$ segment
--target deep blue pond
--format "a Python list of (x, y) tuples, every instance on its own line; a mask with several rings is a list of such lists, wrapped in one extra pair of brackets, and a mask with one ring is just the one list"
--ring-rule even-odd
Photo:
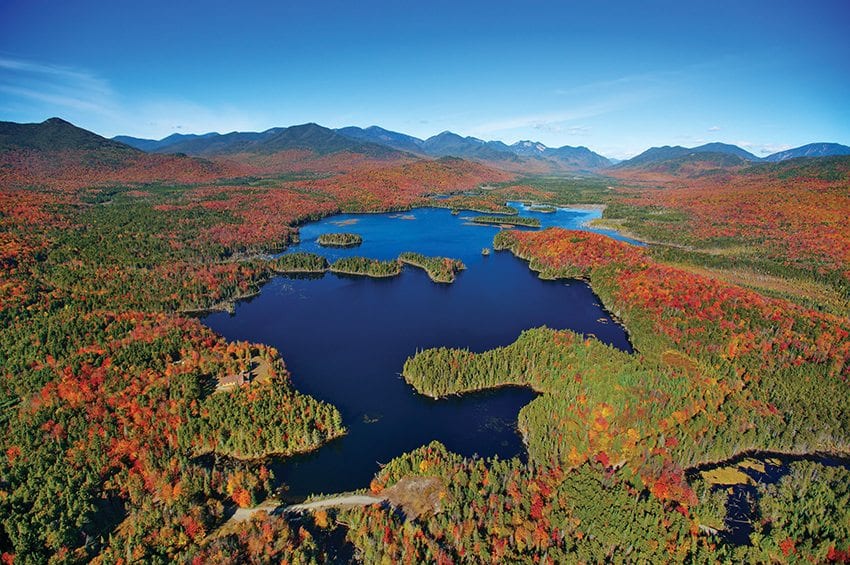
[[(469, 456), (525, 457), (525, 450), (515, 425), (518, 411), (535, 397), (533, 392), (522, 388), (506, 388), (435, 401), (417, 394), (399, 375), (406, 359), (419, 349), (443, 346), (482, 351), (513, 342), (522, 330), (544, 325), (584, 332), (622, 349), (631, 350), (623, 328), (612, 322), (589, 287), (580, 281), (542, 281), (522, 262), (506, 252), (482, 256), (482, 248), (491, 246), (497, 227), (469, 225), (470, 213), (451, 214), (449, 210), (426, 208), (398, 214), (338, 215), (301, 227), (301, 243), (287, 251), (315, 251), (330, 259), (354, 254), (389, 260), (405, 250), (459, 258), (468, 266), (451, 286), (433, 283), (422, 270), (407, 267), (400, 277), (388, 279), (328, 275), (307, 278), (277, 277), (265, 285), (259, 295), (236, 305), (234, 314), (216, 313), (206, 316), (202, 322), (229, 339), (261, 342), (277, 347), (291, 372), (293, 383), (301, 391), (336, 405), (341, 412), (349, 434), (310, 454), (277, 461), (273, 466), (277, 481), (288, 485), (287, 499), (298, 500), (311, 493), (347, 491), (367, 486), (381, 463), (436, 439), (451, 450)], [(600, 212), (559, 210), (555, 213), (522, 213), (542, 218), (544, 225), (577, 228)], [(359, 233), (365, 241), (358, 249), (328, 249), (314, 243), (320, 233), (343, 231)]]

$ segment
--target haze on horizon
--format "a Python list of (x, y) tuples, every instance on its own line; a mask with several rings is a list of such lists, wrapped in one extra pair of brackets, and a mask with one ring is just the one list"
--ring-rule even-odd
[(700, 3), (656, 1), (641, 3), (503, 2), (431, 2), (414, 5), (392, 2), (253, 3), (249, 10), (222, 1), (122, 3), (88, 0), (55, 4), (46, 0), (4, 0), (0, 5), (0, 121), (37, 122), (56, 115), (100, 134), (160, 138), (173, 133), (252, 131), (309, 122), (331, 127), (375, 125), (425, 138), (445, 130), (508, 143), (527, 138), (552, 146), (583, 145), (609, 157), (627, 158), (653, 145), (697, 145), (711, 141), (734, 143), (760, 156), (790, 147), (821, 141), (850, 144), (850, 39), (846, 32), (850, 4), (842, 0)]

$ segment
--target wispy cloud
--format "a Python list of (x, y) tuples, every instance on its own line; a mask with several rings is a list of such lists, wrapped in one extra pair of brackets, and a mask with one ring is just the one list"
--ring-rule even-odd
[(177, 131), (183, 132), (202, 133), (213, 131), (224, 133), (235, 131), (260, 131), (270, 127), (269, 121), (259, 116), (247, 113), (241, 109), (230, 106), (211, 107), (184, 100), (169, 99), (156, 101), (139, 105), (136, 111), (140, 117), (137, 123), (126, 123), (127, 131), (142, 129), (141, 135), (156, 137)]
[(561, 112), (524, 115), (482, 123), (472, 128), (472, 135), (485, 135), (498, 132), (502, 132), (526, 128), (539, 129), (546, 129), (550, 131), (560, 131), (566, 123), (576, 120), (587, 119), (607, 113), (620, 108), (619, 104), (607, 102), (588, 105)]
[(111, 136), (119, 133), (158, 138), (177, 131), (197, 132), (265, 129), (269, 122), (250, 112), (231, 107), (211, 107), (180, 99), (165, 99), (131, 102), (114, 90), (109, 80), (89, 70), (61, 66), (23, 59), (0, 54), (0, 92), (5, 110), (13, 109), (16, 115), (30, 116), (34, 119), (58, 116), (103, 135)]
[(533, 126), (533, 129), (550, 133), (560, 134), (570, 136), (585, 136), (591, 133), (592, 128), (588, 126), (573, 126), (565, 127), (559, 124), (553, 124), (541, 123)]
[(576, 122), (590, 120), (604, 115), (634, 107), (642, 103), (667, 95), (674, 90), (674, 82), (682, 74), (678, 71), (659, 71), (620, 77), (609, 80), (591, 82), (551, 91), (539, 101), (541, 105), (546, 104), (553, 107), (553, 111), (507, 117), (481, 123), (471, 128), (471, 134), (478, 136), (490, 136), (496, 134), (507, 136), (525, 130), (537, 130), (552, 134), (576, 136), (590, 134), (590, 127)]
[(73, 86), (77, 89), (109, 96), (113, 92), (107, 81), (88, 71), (55, 65), (45, 64), (27, 60), (12, 58), (0, 55), (0, 70), (3, 74), (10, 73), (16, 74), (19, 78), (23, 75), (27, 75), (32, 78), (37, 77), (47, 78), (50, 82)]
[(566, 88), (557, 89), (553, 92), (559, 96), (567, 97), (574, 96), (597, 95), (601, 93), (614, 91), (633, 90), (637, 88), (645, 88), (649, 86), (659, 86), (675, 80), (682, 75), (682, 71), (654, 71), (652, 72), (629, 75), (607, 80), (590, 82)]
[(116, 106), (114, 102), (114, 93), (108, 81), (88, 71), (4, 56), (0, 55), (0, 92), (23, 103), (30, 102), (55, 108), (54, 114), (77, 113), (82, 112), (102, 114), (116, 116)]
[(0, 91), (10, 96), (23, 98), (45, 103), (57, 108), (57, 113), (61, 113), (59, 109), (64, 108), (85, 111), (102, 111), (105, 109), (103, 105), (90, 100), (60, 92), (41, 91), (31, 88), (13, 86), (6, 84), (0, 84)]
[(614, 96), (589, 104), (577, 105), (565, 110), (546, 113), (523, 115), (481, 123), (471, 128), (471, 135), (486, 136), (498, 133), (506, 133), (518, 130), (529, 129), (543, 130), (554, 133), (567, 133), (571, 135), (577, 135), (586, 134), (589, 130), (588, 126), (577, 125), (571, 122), (589, 119), (620, 110), (647, 98), (652, 95), (648, 93), (637, 93), (621, 96)]
[(792, 146), (787, 144), (763, 143), (755, 143), (747, 141), (739, 141), (735, 144), (747, 150), (756, 155), (764, 156), (793, 148)]
[(708, 132), (716, 132), (721, 131), (722, 128), (720, 126), (714, 125), (716, 126), (712, 126), (707, 129)]

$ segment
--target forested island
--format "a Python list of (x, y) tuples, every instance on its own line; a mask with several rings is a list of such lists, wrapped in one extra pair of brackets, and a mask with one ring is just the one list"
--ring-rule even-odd
[(426, 271), (432, 281), (440, 283), (451, 283), (455, 281), (456, 273), (467, 268), (460, 260), (443, 257), (431, 257), (412, 252), (404, 252), (399, 257), (400, 262), (421, 268)]
[(483, 224), (490, 224), (514, 226), (529, 227), (540, 227), (541, 224), (539, 219), (521, 216), (499, 216), (485, 215), (483, 216), (476, 216), (471, 219), (472, 222)]
[(484, 214), (517, 215), (519, 212), (516, 208), (507, 204), (499, 193), (499, 198), (493, 198), (488, 195), (480, 197), (467, 194), (456, 194), (439, 198), (432, 198), (430, 202), (431, 206), (442, 208), (447, 208), (451, 210), (452, 215), (457, 215), (464, 211), (469, 211)]
[(363, 239), (360, 235), (352, 233), (323, 233), (317, 239), (317, 243), (322, 246), (329, 247), (342, 247), (340, 248), (356, 247), (362, 244)]
[(313, 253), (301, 252), (295, 252), (282, 255), (270, 261), (270, 267), (275, 273), (286, 274), (309, 273), (323, 273), (329, 270), (337, 273), (378, 277), (391, 277), (401, 273), (403, 264), (407, 264), (421, 268), (427, 272), (432, 281), (439, 283), (452, 283), (455, 279), (456, 273), (466, 268), (462, 261), (445, 257), (431, 257), (411, 252), (405, 252), (400, 255), (397, 261), (383, 261), (361, 257), (342, 258), (330, 265), (326, 258)]
[(337, 260), (330, 265), (330, 271), (341, 274), (367, 276), (377, 278), (392, 277), (400, 274), (402, 270), (402, 263), (397, 260), (384, 261), (362, 257), (346, 257)]
[(274, 271), (278, 273), (323, 273), (329, 269), (329, 264), (326, 258), (316, 254), (302, 252), (286, 253), (271, 261), (271, 266)]

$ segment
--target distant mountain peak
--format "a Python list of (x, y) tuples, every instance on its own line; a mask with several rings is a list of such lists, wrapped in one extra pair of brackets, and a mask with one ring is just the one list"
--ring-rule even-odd
[(336, 129), (335, 131), (340, 134), (355, 140), (375, 143), (401, 151), (417, 154), (421, 153), (423, 141), (418, 138), (405, 134), (389, 130), (376, 125), (373, 125), (366, 128), (352, 126)]
[(534, 154), (543, 154), (548, 148), (543, 144), (539, 142), (528, 140), (520, 140), (510, 146), (511, 150), (519, 154), (525, 155)]
[(80, 128), (65, 120), (57, 117), (52, 117), (40, 123), (32, 123), (24, 124), (12, 122), (0, 122), (0, 150), (17, 149), (26, 149), (42, 151), (57, 151), (68, 150), (85, 151), (110, 150), (114, 152), (137, 153), (136, 149), (118, 141), (110, 140), (87, 130)]
[(52, 117), (43, 121), (42, 124), (59, 125), (64, 125), (68, 126), (77, 127), (69, 122), (58, 117)]
[(277, 129), (296, 130), (310, 130), (333, 131), (314, 122), (308, 122), (306, 123), (293, 125), (285, 128), (279, 128)]
[(728, 154), (737, 156), (749, 161), (760, 161), (760, 158), (748, 151), (736, 145), (719, 142), (712, 142), (693, 148), (692, 151), (697, 152), (708, 152)]
[[(698, 160), (703, 153), (706, 160), (724, 164), (740, 164), (730, 156), (743, 161), (757, 162), (761, 159), (749, 152), (735, 145), (718, 142), (712, 142), (697, 147), (689, 148), (677, 145), (671, 146), (652, 147), (640, 154), (630, 159), (620, 162), (616, 166), (622, 168), (631, 168), (655, 165), (669, 161), (679, 160), (687, 158), (692, 162)], [(725, 156), (724, 160), (718, 156)]]
[(733, 160), (720, 160), (717, 155), (733, 156), (748, 162), (777, 162), (793, 158), (806, 157), (816, 157), (850, 155), (850, 147), (834, 143), (814, 143), (776, 153), (760, 158), (736, 145), (718, 142), (711, 142), (691, 149), (679, 146), (671, 146), (653, 147), (634, 157), (615, 165), (621, 168), (636, 168), (691, 156), (692, 161), (701, 154), (712, 155), (716, 157), (705, 157), (709, 161), (713, 160), (719, 165), (739, 164)]
[(793, 158), (806, 157), (816, 157), (833, 156), (850, 155), (850, 147), (835, 143), (821, 142), (817, 142), (779, 152), (766, 156), (764, 160), (770, 162), (778, 162)]

